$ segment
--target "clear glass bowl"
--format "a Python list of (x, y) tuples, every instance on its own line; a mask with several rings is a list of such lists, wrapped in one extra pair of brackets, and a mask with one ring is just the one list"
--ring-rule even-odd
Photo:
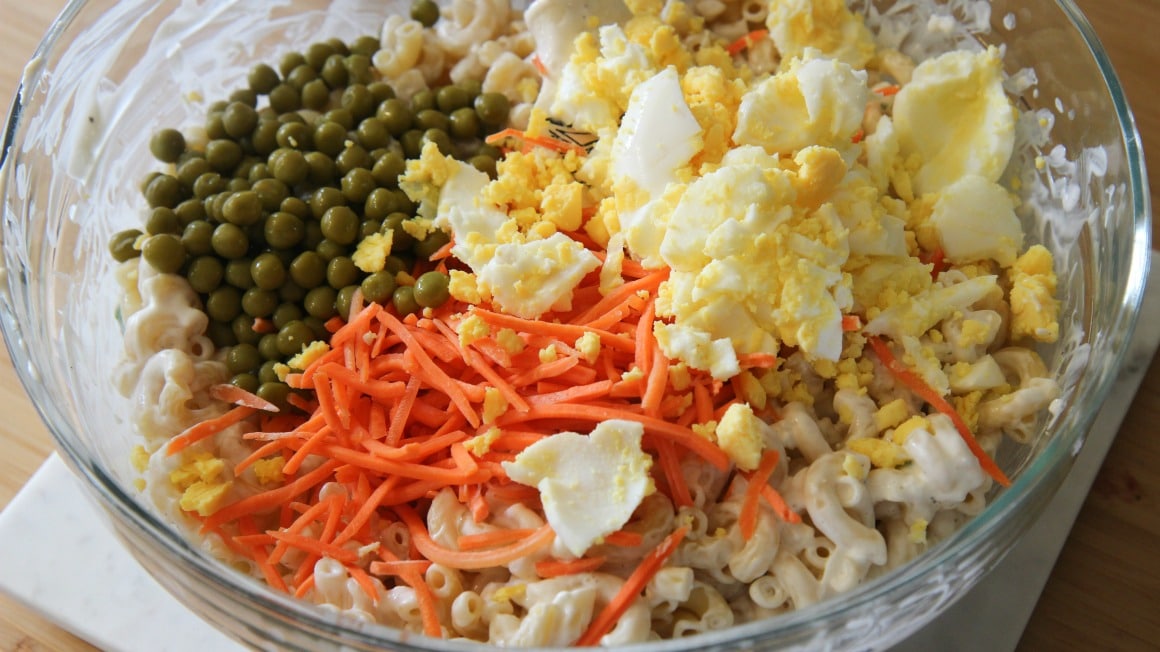
[[(64, 457), (141, 564), (181, 601), (214, 625), (257, 649), (462, 649), (466, 646), (344, 621), (279, 594), (207, 557), (155, 514), (133, 487), (128, 453), (135, 440), (127, 417), (134, 406), (113, 389), (109, 376), (122, 352), (114, 311), (117, 290), (105, 244), (113, 232), (139, 224), (141, 208), (136, 182), (151, 168), (147, 139), (157, 127), (196, 124), (205, 107), (199, 98), (219, 98), (243, 83), (247, 67), (314, 38), (374, 33), (387, 12), (407, 10), (404, 2), (286, 0), (278, 3), (74, 0), (52, 27), (27, 68), (5, 132), (2, 173), (4, 274), (0, 296), (0, 318), (14, 364)], [(1141, 303), (1149, 253), (1150, 215), (1141, 146), (1120, 85), (1089, 24), (1069, 0), (996, 0), (986, 15), (984, 2), (954, 2), (991, 30), (977, 39), (1005, 47), (1008, 73), (1033, 67), (1039, 84), (1022, 93), (1022, 105), (1054, 123), (1042, 173), (1029, 160), (1022, 177), (1023, 218), (1032, 240), (1046, 243), (1056, 253), (1062, 301), (1061, 344), (1042, 350), (1048, 364), (1066, 383), (1065, 395), (1030, 446), (1003, 448), (998, 460), (1015, 482), (960, 531), (917, 560), (841, 596), (790, 614), (698, 637), (638, 646), (652, 650), (721, 649), (880, 649), (907, 636), (947, 607), (991, 569), (1037, 516), (1064, 479), (1119, 368)]]

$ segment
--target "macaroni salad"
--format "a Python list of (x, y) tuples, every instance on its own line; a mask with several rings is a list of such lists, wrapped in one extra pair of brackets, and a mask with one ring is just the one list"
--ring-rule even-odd
[(1005, 438), (1027, 444), (1060, 389), (1034, 349), (1059, 337), (1052, 254), (1025, 240), (1006, 173), (1015, 153), (1018, 110), (1005, 90), (1001, 51), (969, 46), (919, 60), (876, 41), (865, 14), (838, 0), (538, 0), (522, 13), (503, 0), (455, 0), (386, 19), (374, 39), (309, 49), (280, 68), (256, 67), (248, 91), (219, 106), (207, 125), (154, 139), (154, 154), (168, 163), (144, 191), (154, 211), (147, 230), (119, 240), (126, 354), (116, 382), (134, 401), (143, 444), (132, 453), (144, 494), (222, 562), (320, 608), (430, 636), (512, 646), (612, 645), (692, 635), (769, 617), (826, 600), (909, 562), (985, 508), (988, 492), (1009, 480), (992, 458)]

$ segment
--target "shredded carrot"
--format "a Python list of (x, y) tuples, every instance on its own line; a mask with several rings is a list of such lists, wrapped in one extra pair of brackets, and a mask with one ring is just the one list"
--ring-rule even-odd
[(762, 495), (767, 502), (782, 519), (789, 523), (801, 523), (801, 516), (792, 510), (778, 491), (768, 484), (761, 488)]
[(473, 534), (461, 535), (456, 542), (460, 550), (465, 551), (477, 550), (505, 545), (525, 539), (536, 531), (532, 529), (499, 529)]
[(535, 563), (534, 567), (536, 574), (545, 579), (594, 571), (600, 568), (606, 560), (604, 557), (591, 557), (567, 561), (557, 560), (543, 560)]
[(504, 565), (518, 559), (529, 555), (550, 545), (556, 535), (547, 524), (535, 530), (533, 534), (512, 545), (487, 550), (470, 552), (445, 548), (434, 541), (430, 536), (425, 525), (413, 509), (406, 505), (399, 505), (395, 509), (401, 520), (406, 524), (411, 535), (413, 545), (428, 559), (452, 568), (472, 570)]
[(370, 563), (369, 570), (373, 575), (403, 575), (410, 572), (421, 573), (425, 573), (432, 564), (430, 560), (394, 560), (392, 561), (375, 561)]
[(900, 85), (892, 84), (875, 88), (874, 92), (884, 97), (896, 95), (901, 89)]
[(538, 54), (539, 53), (532, 54), (531, 62), (541, 76), (545, 77), (549, 77), (549, 72), (545, 65)]
[(853, 144), (857, 144), (861, 142), (865, 139), (865, 133), (864, 129), (860, 128), (851, 136), (851, 141)]
[(779, 453), (775, 450), (767, 450), (763, 454), (757, 468), (751, 473), (747, 474), (748, 483), (738, 518), (739, 529), (744, 540), (750, 540), (756, 528), (759, 509), (759, 501), (762, 487), (768, 486), (768, 480), (776, 468), (779, 458)]
[(958, 412), (933, 388), (914, 372), (901, 364), (882, 340), (876, 336), (870, 336), (868, 340), (879, 359), (891, 374), (938, 411), (949, 417), (970, 450), (978, 460), (983, 470), (1001, 486), (1008, 487), (1011, 483), (1009, 479), (988, 454), (983, 450)]
[(688, 527), (681, 527), (670, 534), (654, 549), (647, 555), (625, 581), (616, 594), (592, 621), (587, 629), (576, 642), (576, 646), (593, 646), (599, 644), (601, 638), (611, 630), (615, 624), (676, 549), (688, 531)]
[(201, 422), (192, 426), (170, 440), (166, 449), (167, 455), (173, 455), (200, 441), (204, 440), (245, 419), (255, 412), (256, 408), (242, 405), (235, 407), (218, 417)]
[(285, 542), (292, 547), (321, 556), (329, 557), (346, 564), (352, 564), (358, 561), (358, 553), (354, 551), (321, 541), (309, 536), (276, 530), (271, 530), (266, 533), (281, 542)]
[(214, 399), (233, 404), (270, 412), (278, 412), (279, 408), (272, 403), (235, 385), (226, 383), (215, 385), (210, 388), (210, 394)]
[(524, 131), (508, 127), (485, 138), (485, 143), (495, 145), (507, 139), (514, 139), (522, 142), (527, 146), (538, 146), (562, 153), (573, 151), (580, 155), (584, 155), (588, 153), (582, 146), (548, 137), (535, 137), (527, 135)]
[(634, 547), (643, 544), (643, 537), (640, 533), (624, 530), (620, 530), (604, 536), (604, 543), (617, 546), (626, 547)]
[(841, 327), (843, 331), (850, 332), (860, 330), (862, 326), (861, 318), (857, 315), (843, 315), (841, 321)]
[(740, 52), (749, 47), (754, 43), (767, 37), (769, 33), (767, 29), (758, 29), (750, 32), (735, 40), (726, 47), (726, 52), (731, 56), (739, 54)]

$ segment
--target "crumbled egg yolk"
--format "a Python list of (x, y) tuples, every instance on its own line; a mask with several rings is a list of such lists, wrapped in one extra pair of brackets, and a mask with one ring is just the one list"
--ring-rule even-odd
[(285, 465), (286, 461), (282, 454), (274, 457), (260, 459), (254, 462), (252, 466), (254, 473), (260, 484), (265, 485), (269, 485), (282, 484), (284, 477), (282, 470)]
[(1058, 314), (1060, 303), (1055, 297), (1057, 281), (1053, 268), (1053, 259), (1051, 253), (1041, 245), (1034, 245), (1015, 261), (1010, 271), (1011, 284), (1010, 299), (1012, 317), (1010, 329), (1013, 338), (1029, 337), (1039, 342), (1056, 342), (1059, 334)]
[(733, 403), (726, 411), (717, 425), (715, 431), (718, 446), (730, 457), (740, 470), (753, 470), (759, 465), (763, 448), (762, 423), (755, 415), (751, 407), (745, 403)]
[(501, 392), (496, 387), (486, 387), (484, 395), (482, 419), (484, 423), (493, 423), (508, 410), (508, 402)]
[(555, 344), (551, 344), (538, 350), (538, 359), (543, 363), (547, 363), (555, 361), (557, 358), (557, 350)]
[(482, 319), (478, 315), (472, 314), (467, 317), (459, 324), (458, 329), (459, 341), (462, 346), (469, 346), (475, 342), (490, 336), (490, 326)]
[(287, 366), (293, 369), (301, 370), (305, 370), (315, 361), (330, 351), (330, 345), (323, 341), (315, 341), (305, 345), (302, 351), (287, 361)]
[(369, 274), (384, 270), (386, 260), (391, 252), (393, 241), (393, 230), (385, 233), (374, 233), (364, 238), (360, 241), (351, 257), (352, 262), (362, 271)]
[(873, 37), (860, 18), (852, 13), (844, 0), (774, 0), (770, 5), (766, 20), (770, 35), (783, 57), (798, 56), (809, 48), (814, 48), (826, 55), (862, 69), (874, 54), (876, 48)]
[(911, 542), (917, 544), (925, 543), (927, 538), (927, 533), (928, 521), (918, 517), (911, 525), (909, 529), (908, 537)]
[(933, 431), (932, 427), (928, 419), (922, 416), (916, 415), (908, 419), (894, 429), (890, 437), (892, 442), (901, 446), (913, 431), (918, 430), (929, 432)]
[(470, 452), (477, 457), (481, 457), (486, 454), (494, 443), (502, 434), (502, 430), (496, 427), (491, 427), (483, 433), (464, 441), (464, 447)]
[(497, 332), (495, 338), (496, 342), (506, 351), (510, 354), (515, 355), (523, 351), (526, 346), (525, 341), (513, 329), (505, 328)]
[(870, 437), (849, 440), (845, 445), (848, 449), (866, 456), (870, 461), (871, 465), (876, 468), (896, 468), (911, 460), (902, 446), (892, 441)]
[(876, 429), (880, 432), (899, 425), (909, 417), (909, 408), (903, 399), (899, 398), (892, 401), (880, 407), (874, 414), (874, 421)]
[(587, 332), (575, 341), (574, 346), (581, 354), (587, 362), (594, 363), (600, 354), (601, 346), (600, 337), (596, 334), (592, 332)]
[(224, 461), (208, 453), (198, 452), (187, 456), (180, 466), (170, 473), (169, 479), (172, 485), (182, 494), (179, 503), (182, 509), (189, 512), (195, 512), (202, 516), (208, 516), (219, 508), (232, 486), (232, 481), (218, 481), (225, 469)]

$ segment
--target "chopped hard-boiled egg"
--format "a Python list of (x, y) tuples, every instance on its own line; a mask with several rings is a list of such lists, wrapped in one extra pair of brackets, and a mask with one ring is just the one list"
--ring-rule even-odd
[(1002, 86), (1002, 63), (997, 49), (993, 47), (977, 53), (953, 51), (923, 62), (915, 68), (911, 81), (895, 96), (893, 114), (902, 156), (918, 155), (919, 165), (913, 176), (914, 190), (920, 194), (937, 192), (968, 175), (980, 176), (989, 181), (997, 181), (1010, 160), (1014, 148), (1015, 111)]
[(1057, 278), (1053, 268), (1052, 254), (1042, 245), (1034, 245), (1016, 260), (1010, 271), (1011, 281), (1010, 301), (1012, 313), (1011, 333), (1014, 338), (1029, 337), (1040, 342), (1053, 342), (1058, 339), (1059, 329), (1058, 318), (1059, 302), (1055, 297)]
[(873, 37), (860, 18), (852, 13), (844, 0), (773, 0), (769, 5), (766, 23), (771, 37), (783, 57), (799, 56), (809, 48), (815, 48), (827, 56), (844, 62), (854, 67), (863, 68), (873, 56), (876, 48)]
[(1013, 264), (1022, 245), (1023, 234), (1021, 225), (1015, 213), (1013, 202), (1006, 190), (997, 184), (975, 175), (967, 175), (947, 186), (938, 193), (929, 222), (936, 232), (940, 245), (948, 260), (956, 264), (964, 264), (988, 259), (996, 261), (1002, 268)]
[(751, 407), (744, 403), (734, 403), (728, 407), (717, 426), (715, 432), (718, 446), (725, 452), (740, 470), (755, 470), (760, 463), (764, 442), (762, 434), (765, 424), (754, 413)]
[(605, 536), (623, 527), (642, 500), (656, 490), (649, 472), (653, 458), (641, 450), (643, 426), (635, 421), (607, 420), (597, 425), (589, 435), (561, 432), (536, 442), (517, 455), (514, 461), (501, 463), (511, 480), (539, 488), (546, 518), (560, 540), (569, 551), (579, 557)]
[(775, 75), (759, 83), (743, 96), (738, 113), (738, 123), (732, 139), (740, 145), (758, 145), (771, 152), (790, 153), (811, 145), (838, 147), (848, 146), (851, 138), (861, 125), (868, 92), (865, 71), (856, 70), (840, 60), (816, 57), (792, 60)]

